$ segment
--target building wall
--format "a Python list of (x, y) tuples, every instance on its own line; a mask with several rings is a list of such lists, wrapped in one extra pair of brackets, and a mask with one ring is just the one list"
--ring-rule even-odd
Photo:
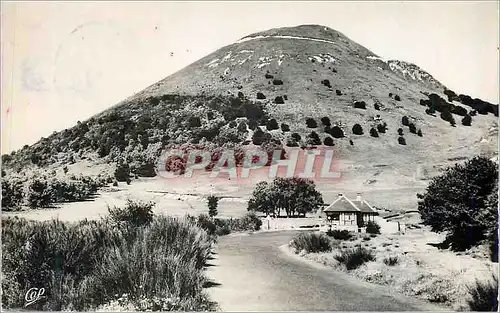
[(337, 220), (330, 219), (330, 220), (327, 219), (328, 224), (340, 226), (356, 226), (357, 228), (357, 214), (353, 212), (354, 213), (340, 213), (339, 215), (339, 219)]

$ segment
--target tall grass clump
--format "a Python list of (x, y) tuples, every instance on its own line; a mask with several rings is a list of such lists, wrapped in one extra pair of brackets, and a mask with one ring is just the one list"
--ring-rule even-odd
[(302, 251), (306, 251), (304, 252), (309, 253), (326, 252), (331, 251), (331, 243), (329, 238), (323, 233), (304, 232), (295, 236), (291, 241), (289, 245), (294, 249), (296, 253)]
[(372, 251), (362, 247), (358, 247), (356, 248), (343, 250), (339, 255), (335, 256), (336, 260), (345, 265), (346, 269), (349, 270), (355, 269), (367, 262), (375, 260), (375, 256)]
[(471, 297), (468, 301), (469, 307), (471, 311), (498, 311), (498, 276), (493, 276), (491, 281), (485, 282), (476, 281), (474, 286), (469, 286), (469, 292)]
[(28, 309), (37, 310), (93, 310), (119, 303), (134, 310), (213, 310), (214, 306), (203, 292), (203, 285), (206, 279), (203, 272), (203, 268), (210, 255), (212, 241), (207, 232), (201, 229), (196, 222), (189, 219), (177, 219), (166, 217), (153, 217), (149, 224), (137, 223), (137, 219), (125, 219), (117, 223), (111, 219), (71, 223), (54, 220), (42, 222), (29, 221), (18, 218), (4, 218), (2, 220), (2, 290), (2, 300), (3, 308), (12, 309), (23, 307), (25, 291), (33, 287), (44, 287), (46, 291), (46, 298), (31, 305)]

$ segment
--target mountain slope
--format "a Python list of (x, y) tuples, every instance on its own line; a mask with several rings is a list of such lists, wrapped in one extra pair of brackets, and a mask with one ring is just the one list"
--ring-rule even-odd
[[(251, 137), (256, 124), (267, 125), (272, 138), (284, 145), (292, 141), (290, 134), (297, 133), (301, 138), (295, 145), (318, 145), (333, 134), (325, 128), (320, 119), (327, 117), (332, 125), (342, 129), (345, 138), (332, 138), (337, 157), (364, 164), (429, 164), (440, 163), (449, 159), (496, 151), (495, 127), (498, 107), (477, 99), (457, 97), (446, 99), (444, 86), (415, 64), (394, 60), (387, 61), (335, 30), (319, 25), (304, 25), (295, 27), (273, 29), (249, 35), (234, 43), (218, 50), (73, 128), (53, 135), (30, 147), (24, 147), (15, 157), (5, 159), (7, 165), (35, 163), (42, 166), (56, 163), (74, 161), (90, 157), (117, 162), (137, 163), (133, 170), (142, 175), (140, 169), (147, 162), (149, 176), (154, 174), (151, 167), (160, 150), (166, 146), (206, 140), (221, 145), (228, 142), (240, 143)], [(473, 116), (471, 126), (463, 126), (460, 120), (474, 108), (479, 108), (480, 114)], [(404, 116), (422, 132), (422, 136), (410, 132), (409, 127), (401, 124)], [(268, 125), (273, 118), (278, 126), (285, 123), (291, 131), (284, 131)], [(352, 127), (358, 123), (363, 129), (363, 135), (354, 135)], [(398, 132), (402, 128), (406, 145), (401, 145)], [(438, 105), (437, 114), (425, 110)], [(306, 124), (308, 118), (313, 118), (317, 126)], [(377, 130), (385, 124), (385, 133)], [(372, 127), (379, 137), (372, 137)], [(456, 120), (452, 127), (450, 115)], [(318, 136), (310, 135), (313, 130)]]

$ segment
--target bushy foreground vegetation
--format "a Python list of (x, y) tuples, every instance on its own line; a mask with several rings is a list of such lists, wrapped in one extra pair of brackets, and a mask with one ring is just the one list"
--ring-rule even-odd
[(206, 231), (211, 237), (226, 235), (230, 234), (232, 232), (255, 231), (261, 230), (262, 223), (261, 219), (253, 212), (247, 212), (243, 217), (237, 218), (224, 219), (220, 218), (213, 218), (208, 215), (202, 214), (197, 217), (198, 218), (191, 217), (192, 221), (196, 221), (197, 225)]
[(293, 238), (289, 245), (294, 249), (296, 253), (303, 251), (307, 253), (327, 252), (332, 250), (330, 239), (323, 233), (302, 232)]
[(95, 177), (86, 176), (72, 177), (59, 178), (52, 174), (48, 173), (44, 175), (21, 176), (13, 174), (2, 177), (2, 210), (7, 211), (13, 211), (18, 209), (23, 206), (27, 206), (34, 209), (39, 208), (45, 208), (57, 203), (78, 201), (82, 201), (89, 198), (95, 194), (99, 188), (108, 184), (111, 180), (107, 178), (99, 176)]
[[(109, 218), (97, 221), (83, 221), (75, 223), (68, 223), (55, 220), (43, 222), (29, 221), (17, 218), (2, 218), (2, 300), (3, 308), (18, 308), (24, 305), (24, 295), (30, 287), (45, 287), (47, 298), (32, 304), (29, 308), (35, 310), (92, 310), (102, 307), (115, 309), (144, 310), (213, 310), (214, 306), (203, 292), (203, 285), (206, 281), (203, 268), (211, 253), (212, 240), (209, 235), (190, 219), (178, 219), (157, 216), (149, 219), (151, 208), (148, 204), (129, 202), (126, 208), (117, 211)], [(135, 215), (149, 218), (131, 218), (127, 210), (134, 208)]]
[(275, 217), (280, 215), (283, 210), (288, 217), (299, 216), (304, 216), (308, 212), (314, 212), (324, 203), (321, 193), (316, 190), (315, 184), (312, 180), (303, 179), (295, 177), (291, 178), (286, 178), (276, 177), (271, 184), (265, 181), (257, 183), (256, 187), (248, 204), (248, 210), (251, 211), (261, 212)]
[(485, 311), (498, 312), (498, 276), (493, 275), (491, 281), (483, 282), (477, 281), (473, 286), (469, 286), (469, 292), (471, 296), (468, 302), (469, 307), (471, 311)]
[[(430, 225), (433, 231), (440, 232), (447, 231), (446, 242), (455, 250), (464, 250), (488, 240), (492, 247), (496, 247), (498, 228), (497, 220), (498, 194), (497, 184), (498, 170), (497, 164), (484, 157), (475, 157), (462, 164), (457, 164), (447, 169), (443, 174), (432, 179), (425, 194), (419, 194), (418, 208), (424, 224)], [(495, 248), (492, 252), (492, 258), (497, 257), (497, 252)]]

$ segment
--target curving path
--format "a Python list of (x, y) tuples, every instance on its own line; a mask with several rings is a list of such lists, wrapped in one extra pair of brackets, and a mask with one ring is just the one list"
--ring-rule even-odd
[(247, 235), (230, 235), (219, 238), (217, 253), (207, 268), (207, 274), (213, 281), (211, 287), (207, 289), (213, 300), (218, 302), (222, 311), (285, 311), (308, 310), (379, 311), (404, 310), (408, 311), (425, 310), (441, 310), (424, 301), (394, 294), (382, 286), (362, 282), (344, 273), (336, 272), (320, 265), (313, 265), (302, 259), (285, 251), (279, 247), (288, 243), (298, 231), (282, 231), (278, 232), (264, 232)]

